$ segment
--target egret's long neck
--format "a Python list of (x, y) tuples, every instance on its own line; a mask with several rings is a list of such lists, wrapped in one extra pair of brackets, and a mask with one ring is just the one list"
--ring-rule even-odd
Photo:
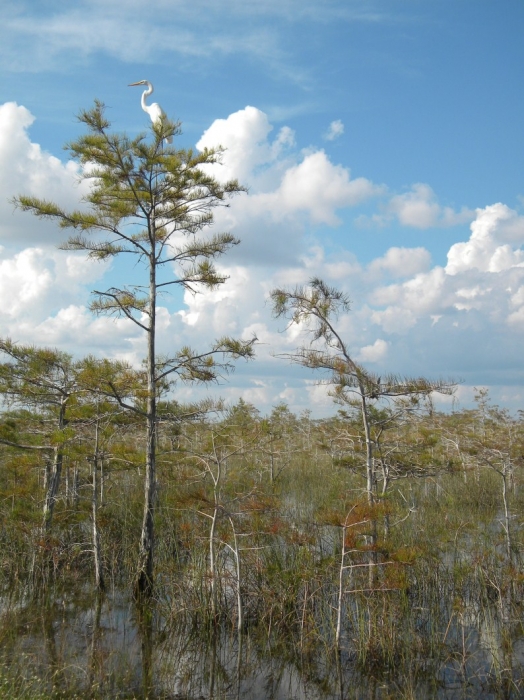
[(141, 100), (141, 105), (143, 110), (147, 112), (146, 98), (152, 94), (154, 90), (152, 85), (151, 83), (147, 83), (147, 89), (142, 93)]

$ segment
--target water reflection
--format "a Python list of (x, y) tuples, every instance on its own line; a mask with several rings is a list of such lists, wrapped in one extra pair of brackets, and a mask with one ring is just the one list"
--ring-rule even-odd
[[(452, 699), (478, 698), (493, 699), (522, 697), (522, 688), (519, 684), (524, 660), (524, 644), (521, 627), (515, 619), (511, 601), (497, 599), (488, 607), (471, 602), (469, 606), (448, 610), (448, 625), (434, 636), (439, 642), (434, 650), (421, 646), (420, 655), (402, 659), (386, 668), (363, 668), (351, 645), (351, 633), (346, 636), (338, 655), (326, 645), (301, 647), (299, 636), (283, 638), (264, 628), (233, 629), (229, 626), (179, 623), (173, 618), (165, 619), (156, 608), (138, 608), (123, 596), (92, 595), (79, 599), (60, 598), (40, 605), (4, 603), (1, 619), (1, 659), (11, 675), (27, 678), (37, 676), (42, 690), (102, 698), (161, 698), (176, 700), (247, 698), (254, 700), (317, 700), (402, 697)], [(426, 598), (423, 605), (413, 606), (412, 613), (418, 615), (420, 629), (435, 622)]]

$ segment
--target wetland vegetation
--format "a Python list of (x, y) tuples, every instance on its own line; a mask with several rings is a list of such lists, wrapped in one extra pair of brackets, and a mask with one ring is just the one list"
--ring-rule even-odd
[[(49, 463), (45, 451), (22, 450), (3, 443), (1, 481), (2, 546), (1, 551), (0, 695), (15, 698), (88, 697), (213, 698), (517, 698), (522, 696), (524, 671), (522, 539), (524, 422), (491, 405), (485, 392), (479, 392), (477, 409), (441, 414), (428, 403), (412, 404), (400, 416), (393, 405), (374, 416), (374, 503), (369, 502), (366, 489), (365, 446), (359, 408), (346, 407), (331, 419), (313, 420), (306, 414), (295, 416), (282, 404), (266, 417), (244, 401), (217, 414), (175, 420), (177, 406), (161, 405), (166, 419), (159, 424), (154, 593), (147, 602), (133, 600), (137, 546), (142, 522), (144, 443), (140, 424), (129, 413), (113, 412), (72, 416), (63, 448), (63, 473), (50, 528), (42, 530), (42, 514)], [(38, 442), (50, 415), (13, 409), (3, 415), (2, 428), (10, 442)], [(94, 546), (94, 519), (99, 544)]]

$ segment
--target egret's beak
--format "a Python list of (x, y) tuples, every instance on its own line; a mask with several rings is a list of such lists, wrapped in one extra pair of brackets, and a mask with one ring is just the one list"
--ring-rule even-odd
[(134, 82), (136, 83), (132, 83), (127, 86), (137, 86), (143, 84), (139, 82)]

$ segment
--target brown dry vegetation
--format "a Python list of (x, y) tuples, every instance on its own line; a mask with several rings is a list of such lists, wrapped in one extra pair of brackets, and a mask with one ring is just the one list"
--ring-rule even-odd
[[(226, 689), (236, 687), (240, 697), (273, 697), (269, 691), (249, 689), (260, 671), (277, 683), (293, 675), (297, 697), (368, 697), (366, 688), (382, 688), (375, 697), (457, 697), (522, 697), (524, 666), (522, 538), (524, 421), (490, 404), (486, 393), (479, 393), (477, 409), (444, 414), (420, 406), (382, 430), (375, 444), (374, 503), (367, 499), (365, 459), (359, 416), (349, 409), (321, 422), (295, 415), (282, 406), (265, 418), (244, 401), (213, 417), (199, 415), (193, 420), (165, 420), (159, 424), (154, 597), (146, 614), (129, 604), (141, 524), (144, 447), (142, 433), (131, 417), (106, 411), (101, 429), (96, 481), (101, 562), (107, 594), (97, 596), (93, 546), (93, 430), (78, 406), (62, 442), (63, 470), (51, 528), (42, 528), (42, 509), (45, 496), (46, 452), (1, 445), (0, 493), (2, 614), (0, 631), (5, 697), (91, 696), (96, 697), (197, 697), (226, 697)], [(1, 430), (11, 443), (38, 442), (53, 407), (38, 413), (21, 410), (3, 413)], [(130, 653), (115, 632), (124, 616), (137, 639)]]

